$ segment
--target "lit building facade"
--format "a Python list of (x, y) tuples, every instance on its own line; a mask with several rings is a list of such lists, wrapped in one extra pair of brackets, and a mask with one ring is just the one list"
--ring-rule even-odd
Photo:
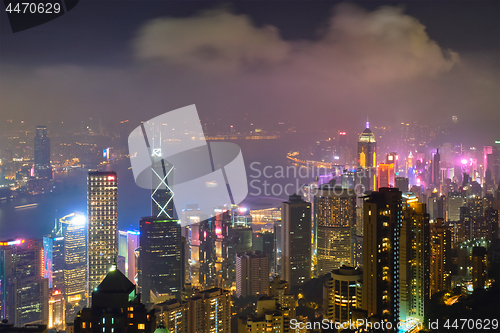
[(171, 294), (179, 294), (183, 287), (184, 279), (182, 264), (182, 249), (181, 226), (179, 221), (152, 217), (146, 217), (141, 219), (139, 223), (140, 233), (140, 246), (141, 250), (139, 258), (139, 286), (145, 302), (151, 302), (151, 294), (160, 295)]
[(36, 134), (34, 140), (34, 164), (35, 176), (39, 178), (52, 178), (52, 170), (50, 162), (50, 140), (47, 136), (47, 130), (46, 126), (36, 126)]
[(44, 251), (42, 242), (35, 240), (17, 240), (0, 242), (0, 316), (6, 319), (15, 326), (23, 326), (28, 323), (33, 324), (44, 324), (48, 322), (49, 316), (49, 296), (48, 279), (44, 277)]
[(358, 166), (365, 168), (377, 167), (376, 158), (376, 141), (375, 136), (372, 132), (369, 127), (369, 123), (367, 122), (365, 130), (359, 135), (358, 146)]
[(311, 204), (306, 202), (299, 195), (291, 194), (288, 202), (283, 202), (281, 212), (282, 212), (281, 235), (281, 271), (283, 279), (290, 282), (291, 286), (301, 284), (311, 279), (311, 263)]
[(436, 293), (450, 288), (451, 262), (451, 231), (449, 227), (444, 225), (442, 219), (438, 219), (436, 223), (431, 225), (431, 259), (430, 266), (430, 296)]
[(356, 193), (352, 190), (344, 189), (340, 187), (333, 187), (328, 185), (324, 185), (317, 191), (317, 195), (314, 198), (314, 212), (315, 224), (317, 227), (317, 250), (317, 265), (316, 270), (318, 276), (324, 275), (341, 266), (351, 264), (351, 245), (352, 229), (355, 225), (356, 219)]
[(237, 254), (236, 259), (236, 297), (245, 297), (251, 295), (269, 295), (269, 263), (268, 256), (259, 251), (252, 253)]
[(116, 172), (89, 172), (88, 177), (88, 273), (88, 277), (89, 293), (95, 289), (106, 276), (116, 259), (117, 253), (117, 178)]
[(343, 323), (352, 319), (352, 309), (361, 308), (362, 294), (362, 279), (363, 275), (361, 269), (347, 266), (343, 266), (330, 272), (330, 277), (325, 283), (323, 287), (323, 318), (331, 321)]
[(396, 188), (382, 188), (377, 192), (373, 192), (363, 200), (363, 264), (362, 309), (367, 311), (368, 317), (378, 320), (388, 320), (395, 328), (399, 321), (400, 265), (399, 240), (403, 221), (402, 200), (402, 193)]
[(227, 333), (231, 332), (231, 293), (230, 291), (218, 288), (212, 288), (198, 293), (187, 300), (189, 309), (188, 312), (188, 332), (214, 332)]
[(384, 164), (382, 163), (378, 165), (378, 188), (385, 187), (394, 187), (395, 182), (394, 171), (394, 164)]

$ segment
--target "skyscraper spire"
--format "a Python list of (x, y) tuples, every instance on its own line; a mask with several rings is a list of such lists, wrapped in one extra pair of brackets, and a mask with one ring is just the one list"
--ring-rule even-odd
[(369, 128), (369, 117), (367, 114), (366, 128)]

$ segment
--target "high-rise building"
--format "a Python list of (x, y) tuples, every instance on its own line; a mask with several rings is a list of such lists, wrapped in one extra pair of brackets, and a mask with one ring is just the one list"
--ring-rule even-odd
[(92, 291), (92, 304), (91, 308), (83, 308), (77, 315), (74, 322), (74, 333), (81, 333), (106, 332), (128, 332), (135, 333), (152, 332), (156, 327), (156, 321), (154, 310), (148, 311), (143, 303), (141, 303), (141, 295), (137, 293), (135, 285), (113, 265), (109, 272), (100, 284)]
[(292, 194), (287, 202), (282, 202), (281, 253), (281, 271), (284, 280), (289, 281), (292, 286), (301, 284), (311, 279), (311, 204), (304, 201), (300, 195)]
[(399, 319), (403, 322), (424, 322), (425, 304), (429, 297), (430, 281), (430, 251), (429, 216), (426, 212), (426, 205), (418, 202), (418, 198), (411, 196), (403, 195), (403, 221), (400, 229), (399, 250)]
[(394, 187), (399, 189), (400, 191), (405, 192), (409, 190), (409, 179), (404, 177), (397, 177), (395, 178)]
[(337, 154), (339, 158), (336, 162), (334, 159), (335, 164), (336, 163), (343, 166), (353, 164), (353, 160), (355, 160), (354, 156), (353, 151), (349, 145), (347, 138), (346, 132), (344, 131), (339, 131), (338, 133)]
[(343, 266), (330, 272), (330, 276), (323, 286), (323, 318), (331, 321), (343, 323), (352, 320), (352, 311), (356, 308), (360, 309), (362, 301), (362, 280), (363, 274), (361, 269), (347, 266)]
[(47, 130), (46, 126), (36, 126), (36, 134), (34, 140), (34, 164), (35, 176), (39, 178), (52, 178), (52, 170), (50, 162), (50, 140), (47, 136)]
[(359, 135), (358, 148), (358, 165), (363, 168), (377, 167), (376, 158), (376, 141), (375, 136), (372, 132), (369, 127), (369, 123), (367, 121), (366, 125), (366, 129)]
[(320, 276), (326, 274), (343, 265), (351, 265), (351, 242), (352, 228), (354, 228), (356, 219), (356, 196), (355, 191), (332, 186), (326, 184), (317, 190), (317, 194), (314, 198), (314, 211), (315, 224), (317, 227), (317, 275)]
[(166, 219), (151, 217), (146, 217), (141, 219), (139, 223), (140, 233), (139, 237), (141, 250), (139, 261), (139, 285), (145, 302), (151, 302), (151, 295), (179, 294), (182, 289), (184, 281), (182, 265), (182, 250), (181, 227), (179, 220)]
[(125, 274), (132, 283), (136, 283), (138, 278), (137, 276), (135, 251), (139, 246), (139, 238), (140, 232), (133, 230), (126, 231), (119, 231), (118, 246), (118, 255), (123, 256), (125, 261)]
[(53, 232), (52, 234), (43, 237), (44, 257), (44, 278), (48, 279), (49, 288), (54, 288), (64, 293), (64, 236), (60, 233)]
[(87, 208), (88, 224), (88, 286), (89, 293), (95, 289), (106, 276), (116, 259), (117, 255), (117, 176), (115, 172), (100, 172), (94, 171), (88, 173), (88, 204)]
[(23, 326), (26, 324), (47, 324), (49, 316), (48, 308), (49, 304), (49, 296), (48, 279), (44, 277), (44, 251), (42, 241), (32, 240), (17, 239), (17, 240), (6, 241), (0, 242), (0, 317), (6, 319), (15, 326)]
[(378, 165), (378, 188), (385, 187), (394, 187), (394, 164), (384, 164), (382, 163)]
[(441, 182), (440, 175), (440, 158), (439, 149), (436, 149), (436, 152), (433, 157), (432, 166), (432, 179), (431, 181), (434, 186), (438, 188)]
[(251, 295), (269, 295), (269, 261), (267, 256), (259, 251), (252, 253), (236, 254), (236, 297), (245, 297)]
[(486, 268), (487, 270), (486, 261), (486, 256), (487, 252), (485, 247), (472, 247), (472, 280), (474, 289), (479, 288), (484, 288), (485, 283), (487, 275)]
[(291, 293), (290, 289), (290, 285), (287, 281), (281, 280), (280, 276), (274, 276), (270, 284), (270, 296), (276, 298), (279, 305), (282, 309), (288, 309), (290, 312), (290, 318), (295, 318), (296, 308), (296, 302), (295, 295)]
[(269, 268), (272, 269), (274, 265), (275, 258), (274, 254), (275, 244), (275, 236), (273, 230), (266, 229), (262, 229), (257, 232), (253, 234), (252, 247), (254, 251), (260, 251), (265, 254), (266, 254), (269, 260)]
[(393, 164), (394, 166), (394, 173), (396, 176), (399, 175), (399, 157), (397, 153), (396, 152), (392, 152), (386, 155), (386, 164)]
[(214, 332), (227, 333), (231, 332), (231, 326), (230, 322), (231, 316), (231, 293), (230, 291), (217, 288), (212, 288), (196, 294), (187, 300), (189, 309), (188, 312), (188, 332), (192, 333), (201, 332)]
[(56, 289), (52, 289), (49, 294), (48, 307), (48, 323), (47, 328), (51, 329), (53, 328), (59, 330), (65, 330), (66, 326), (65, 315), (65, 307), (66, 305), (64, 295), (60, 291)]
[[(177, 299), (171, 299), (159, 304), (157, 304), (153, 307), (156, 309), (157, 315), (157, 326), (162, 323), (168, 331), (166, 332), (175, 333), (188, 333), (188, 304), (186, 301)], [(158, 314), (159, 310), (160, 314)]]
[(58, 228), (56, 234), (61, 236), (64, 240), (64, 270), (63, 274), (64, 280), (64, 287), (62, 290), (66, 302), (74, 306), (79, 305), (81, 301), (85, 299), (87, 292), (87, 285), (86, 281), (87, 277), (87, 231), (86, 220), (83, 214), (76, 213), (72, 213), (60, 219), (58, 224)]
[(465, 206), (465, 200), (460, 192), (451, 192), (448, 194), (447, 213), (447, 221), (451, 222), (451, 221), (455, 222), (460, 221), (460, 208)]
[(173, 179), (174, 166), (163, 159), (160, 163), (158, 162), (151, 167), (153, 177), (152, 181), (151, 206), (151, 216), (166, 219), (176, 219), (176, 215), (175, 211), (173, 198), (174, 194), (169, 184), (169, 179)]
[(363, 200), (363, 263), (362, 308), (367, 311), (368, 317), (390, 321), (395, 328), (399, 320), (400, 266), (399, 239), (403, 221), (402, 200), (402, 193), (397, 188), (382, 188), (377, 192), (373, 192)]
[(451, 231), (448, 226), (443, 225), (443, 219), (438, 219), (436, 223), (431, 225), (431, 259), (430, 266), (430, 296), (436, 293), (444, 290), (450, 288), (451, 264)]

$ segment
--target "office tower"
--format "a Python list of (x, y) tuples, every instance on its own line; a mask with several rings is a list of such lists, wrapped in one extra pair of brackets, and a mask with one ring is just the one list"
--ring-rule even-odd
[(301, 284), (311, 279), (311, 204), (306, 202), (299, 195), (291, 194), (288, 202), (283, 202), (281, 207), (282, 213), (281, 247), (281, 270), (283, 279), (290, 282), (291, 286)]
[(49, 296), (48, 279), (44, 278), (43, 263), (44, 252), (42, 241), (18, 239), (19, 240), (6, 241), (0, 242), (0, 316), (6, 319), (15, 326), (23, 326), (28, 323), (33, 324), (44, 324), (48, 322), (48, 306)]
[(487, 275), (486, 271), (487, 267), (486, 262), (486, 256), (487, 252), (485, 247), (472, 247), (472, 280), (474, 289), (479, 288), (483, 288), (486, 280)]
[(53, 288), (63, 292), (65, 288), (64, 283), (64, 236), (60, 233), (53, 232), (52, 234), (43, 237), (44, 257), (44, 278), (48, 278), (48, 284), (49, 288)]
[(460, 221), (460, 208), (464, 206), (465, 206), (465, 200), (460, 192), (450, 192), (448, 195), (448, 202), (447, 206), (448, 210), (447, 215), (447, 221), (454, 221), (452, 222)]
[(327, 185), (323, 185), (317, 192), (317, 194), (314, 198), (314, 206), (315, 210), (314, 215), (317, 227), (317, 275), (320, 276), (326, 274), (343, 265), (351, 265), (351, 239), (352, 229), (355, 225), (356, 217), (356, 193), (352, 190), (344, 189)]
[(275, 236), (273, 230), (267, 229), (262, 229), (257, 232), (253, 234), (252, 247), (253, 251), (260, 251), (265, 254), (266, 254), (269, 260), (269, 266), (270, 270), (273, 269), (275, 258), (274, 253), (275, 243)]
[(47, 130), (46, 126), (36, 126), (36, 134), (34, 140), (34, 164), (35, 176), (38, 178), (52, 178), (52, 170), (50, 162), (50, 140), (47, 136)]
[(257, 307), (255, 315), (250, 315), (240, 319), (238, 323), (238, 332), (258, 333), (262, 332), (285, 333), (293, 331), (289, 328), (290, 316), (289, 310), (281, 307), (276, 298), (268, 297), (261, 297), (257, 302)]
[(358, 166), (365, 168), (377, 167), (376, 158), (376, 143), (375, 136), (369, 128), (369, 124), (367, 121), (366, 125), (366, 129), (359, 135), (358, 146)]
[(118, 231), (119, 235), (118, 242), (118, 255), (123, 256), (125, 261), (125, 274), (132, 283), (136, 282), (138, 277), (137, 278), (135, 250), (139, 247), (139, 239), (140, 231), (129, 230), (127, 231)]
[(154, 305), (157, 315), (157, 327), (161, 322), (168, 331), (166, 332), (175, 333), (188, 333), (188, 304), (186, 301), (177, 299), (173, 299)]
[(430, 219), (433, 222), (437, 220), (439, 218), (444, 218), (445, 213), (444, 209), (445, 205), (445, 196), (438, 196), (438, 193), (432, 193), (430, 197), (428, 199), (428, 206), (427, 206)]
[(269, 295), (269, 263), (268, 256), (259, 251), (252, 253), (248, 253), (238, 254), (236, 257), (236, 297), (245, 297), (251, 295)]
[(91, 308), (85, 308), (78, 312), (74, 322), (74, 333), (109, 332), (152, 332), (156, 325), (156, 321), (154, 310), (147, 311), (145, 305), (141, 301), (141, 296), (136, 291), (136, 286), (113, 265), (109, 272), (99, 285), (92, 291), (92, 304)]
[(89, 292), (93, 291), (101, 282), (106, 276), (116, 259), (117, 253), (117, 178), (116, 172), (101, 172), (93, 171), (88, 173), (88, 204), (87, 208), (88, 224), (88, 288)]
[(444, 225), (442, 219), (437, 219), (436, 223), (431, 225), (431, 236), (430, 281), (430, 296), (436, 293), (450, 288), (451, 264), (451, 232), (450, 228)]
[(393, 164), (394, 166), (394, 171), (395, 175), (399, 175), (399, 157), (397, 153), (396, 152), (392, 152), (386, 155), (386, 164)]
[(183, 285), (182, 264), (181, 251), (182, 253), (181, 232), (181, 227), (178, 220), (174, 220), (151, 217), (146, 217), (141, 219), (139, 224), (140, 232), (139, 240), (140, 240), (141, 251), (139, 259), (139, 269), (141, 274), (139, 277), (139, 283), (143, 297), (145, 302), (153, 302), (151, 295), (178, 294), (182, 289)]
[(349, 145), (348, 139), (345, 131), (339, 131), (338, 134), (337, 153), (339, 158), (338, 161), (334, 162), (337, 163), (342, 166), (349, 165), (353, 164), (353, 162), (355, 159), (353, 155), (353, 151)]
[(330, 139), (326, 140), (317, 141), (317, 145), (315, 148), (315, 159), (322, 162), (329, 163), (333, 163), (334, 151), (335, 151), (334, 142), (329, 138)]
[(281, 265), (281, 251), (282, 247), (281, 243), (283, 238), (282, 235), (282, 223), (281, 218), (280, 220), (276, 220), (274, 223), (274, 233), (275, 237), (274, 242), (275, 245), (274, 254), (275, 259), (274, 264), (274, 270), (275, 274), (282, 274)]
[(432, 179), (431, 183), (436, 187), (439, 188), (440, 182), (441, 184), (440, 173), (440, 158), (439, 149), (436, 149), (436, 152), (433, 157), (432, 168)]
[(386, 187), (394, 187), (394, 164), (384, 164), (380, 163), (378, 167), (378, 184), (377, 188)]
[(377, 192), (373, 192), (364, 199), (363, 206), (363, 263), (362, 308), (367, 311), (368, 317), (378, 320), (387, 320), (395, 327), (399, 319), (399, 285), (400, 263), (399, 244), (400, 232), (403, 221), (401, 192), (394, 188), (382, 188)]
[(151, 216), (166, 219), (177, 219), (174, 207), (174, 203), (173, 199), (174, 193), (169, 185), (169, 180), (173, 180), (174, 169), (173, 165), (162, 159), (161, 162), (158, 162), (151, 167), (153, 180), (152, 178), (151, 209)]
[(64, 296), (58, 289), (54, 289), (49, 292), (48, 309), (48, 323), (47, 328), (51, 329), (53, 328), (59, 330), (65, 330), (66, 326), (65, 315), (65, 308), (66, 304), (65, 301)]
[(399, 189), (400, 191), (405, 192), (409, 190), (409, 179), (404, 177), (397, 177), (395, 178), (394, 187)]
[(418, 198), (410, 196), (403, 195), (403, 220), (400, 230), (400, 234), (398, 250), (399, 264), (399, 319), (404, 322), (413, 321), (424, 322), (425, 301), (429, 298), (430, 280), (430, 255), (431, 251), (430, 244), (429, 216), (426, 212), (426, 205), (418, 202)]
[[(87, 272), (87, 231), (86, 220), (83, 214), (76, 213), (72, 213), (61, 218), (57, 226), (56, 234), (63, 238), (64, 246), (64, 254), (63, 258), (64, 262), (63, 270), (64, 286), (62, 290), (66, 302), (76, 307), (86, 296), (87, 292), (87, 284), (86, 280)], [(57, 282), (53, 285), (57, 288)]]
[(360, 309), (362, 301), (362, 280), (363, 274), (361, 269), (347, 266), (342, 266), (341, 268), (335, 269), (329, 274), (330, 276), (323, 286), (323, 318), (331, 321), (343, 323), (352, 319), (352, 310), (356, 308)]
[(231, 315), (231, 293), (230, 291), (217, 288), (212, 288), (198, 293), (193, 297), (187, 300), (189, 309), (188, 312), (188, 332), (192, 333), (201, 332), (215, 332), (226, 333), (231, 331), (230, 323)]
[(488, 207), (485, 211), (485, 225), (487, 232), (487, 240), (494, 240), (499, 238), (499, 217), (498, 210), (497, 210), (492, 207)]

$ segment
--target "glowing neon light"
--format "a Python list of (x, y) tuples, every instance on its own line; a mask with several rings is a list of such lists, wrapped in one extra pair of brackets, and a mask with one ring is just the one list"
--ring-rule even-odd
[(115, 176), (109, 175), (107, 178), (108, 181), (113, 180), (115, 180)]

